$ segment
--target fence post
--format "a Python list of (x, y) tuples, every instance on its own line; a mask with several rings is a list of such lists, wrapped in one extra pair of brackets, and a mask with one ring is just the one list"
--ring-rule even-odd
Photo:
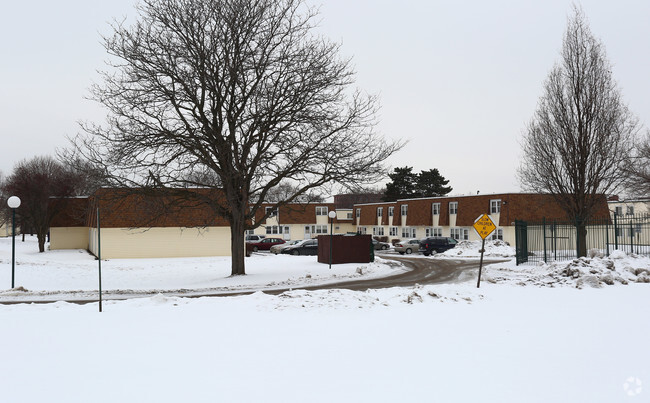
[(558, 233), (557, 223), (555, 219), (553, 222), (553, 238), (554, 256), (554, 260), (557, 260), (557, 238), (558, 236), (557, 231)]
[(574, 218), (575, 236), (576, 234), (575, 242), (576, 240), (576, 258), (579, 258), (580, 256), (580, 237), (578, 223), (578, 217)]
[(619, 248), (618, 245), (618, 229), (617, 218), (618, 216), (616, 212), (614, 214), (614, 228), (615, 248), (616, 250)]
[(608, 256), (610, 255), (609, 246), (609, 219), (606, 219), (605, 223), (606, 227), (605, 235), (606, 247), (606, 256)]
[(545, 218), (542, 219), (543, 233), (543, 238), (544, 258), (544, 262), (547, 263), (547, 253), (546, 234), (546, 222)]

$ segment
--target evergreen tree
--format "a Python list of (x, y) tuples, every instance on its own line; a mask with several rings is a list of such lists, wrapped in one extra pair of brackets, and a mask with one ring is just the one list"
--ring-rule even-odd
[(394, 172), (388, 176), (392, 180), (386, 186), (386, 190), (384, 196), (384, 201), (394, 201), (400, 199), (409, 198), (414, 196), (417, 182), (417, 174), (412, 172), (412, 167), (406, 166), (402, 168), (394, 168)]
[(434, 168), (427, 171), (421, 171), (417, 178), (417, 192), (418, 196), (423, 197), (443, 196), (452, 191), (452, 187), (446, 185), (450, 182), (440, 174), (438, 169)]
[(422, 171), (418, 174), (412, 172), (412, 167), (405, 166), (401, 168), (394, 168), (394, 172), (389, 175), (391, 181), (386, 186), (386, 190), (384, 194), (384, 201), (395, 201), (399, 199), (422, 197), (443, 196), (451, 192), (452, 188), (446, 185), (450, 182), (442, 176), (437, 169), (431, 169), (426, 171)]

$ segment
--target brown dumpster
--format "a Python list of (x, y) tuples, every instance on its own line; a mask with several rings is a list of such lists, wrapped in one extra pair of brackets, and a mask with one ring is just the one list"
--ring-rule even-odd
[(330, 250), (330, 239), (332, 239), (332, 264), (351, 263), (369, 263), (371, 260), (370, 252), (371, 246), (371, 235), (321, 235), (318, 238), (318, 262), (321, 263), (329, 264)]

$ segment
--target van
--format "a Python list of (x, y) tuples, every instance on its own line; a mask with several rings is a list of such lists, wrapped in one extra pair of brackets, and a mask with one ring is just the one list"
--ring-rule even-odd
[(458, 242), (454, 238), (446, 237), (428, 237), (420, 241), (419, 249), (418, 251), (426, 256), (428, 256), (434, 253), (441, 253), (445, 251), (455, 247)]
[(265, 235), (250, 234), (245, 236), (245, 242), (258, 242), (265, 238)]

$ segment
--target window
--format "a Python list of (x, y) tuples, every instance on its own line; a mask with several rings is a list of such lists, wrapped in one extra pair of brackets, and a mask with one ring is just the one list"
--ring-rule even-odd
[(410, 227), (402, 227), (402, 237), (405, 238), (415, 238), (416, 236), (416, 228)]
[(501, 200), (497, 200), (490, 200), (490, 214), (496, 214), (500, 213), (501, 205)]
[(358, 227), (357, 232), (359, 234), (366, 234), (367, 232), (367, 231), (366, 227)]
[(440, 227), (435, 227), (433, 228), (426, 228), (425, 231), (425, 236), (428, 237), (441, 237), (442, 235), (442, 228)]
[(468, 240), (469, 238), (469, 230), (464, 228), (451, 228), (450, 233), (451, 237), (457, 240)]
[(327, 216), (328, 214), (328, 207), (326, 206), (317, 206), (316, 209), (316, 215), (319, 216)]
[(626, 215), (634, 215), (634, 206), (626, 206)]
[(245, 231), (245, 235), (252, 235), (254, 234), (254, 230), (250, 229)]
[(353, 214), (352, 212), (348, 212), (347, 215), (347, 219), (353, 219)]
[(324, 225), (311, 225), (311, 233), (314, 234), (326, 234), (328, 233), (327, 228), (328, 227), (325, 223)]
[(407, 216), (408, 209), (408, 205), (404, 204), (406, 205), (401, 205), (400, 211), (402, 216)]
[(440, 203), (433, 203), (432, 206), (432, 214), (435, 215), (439, 215), (440, 213)]
[(390, 206), (392, 207), (388, 207), (388, 216), (391, 217), (394, 215), (394, 207)]
[(458, 202), (449, 202), (449, 214), (457, 214), (458, 210)]
[(361, 210), (362, 209), (358, 208), (356, 210), (356, 217), (359, 218), (360, 216)]
[(394, 227), (394, 226), (389, 228), (389, 235), (394, 237), (398, 236), (398, 227)]
[(496, 228), (491, 235), (491, 240), (503, 240), (503, 229), (501, 228)]
[(619, 206), (615, 207), (615, 213), (616, 215), (621, 216), (623, 214), (623, 210), (622, 206)]
[(383, 207), (378, 207), (377, 210), (377, 217), (382, 217), (383, 213)]
[(266, 234), (269, 235), (285, 234), (289, 234), (289, 226), (266, 226)]
[(277, 216), (277, 209), (273, 209), (272, 207), (266, 207), (265, 210), (265, 214), (268, 214), (269, 216), (270, 217)]
[(384, 236), (384, 227), (379, 226), (377, 227), (373, 227), (373, 235), (378, 236)]

